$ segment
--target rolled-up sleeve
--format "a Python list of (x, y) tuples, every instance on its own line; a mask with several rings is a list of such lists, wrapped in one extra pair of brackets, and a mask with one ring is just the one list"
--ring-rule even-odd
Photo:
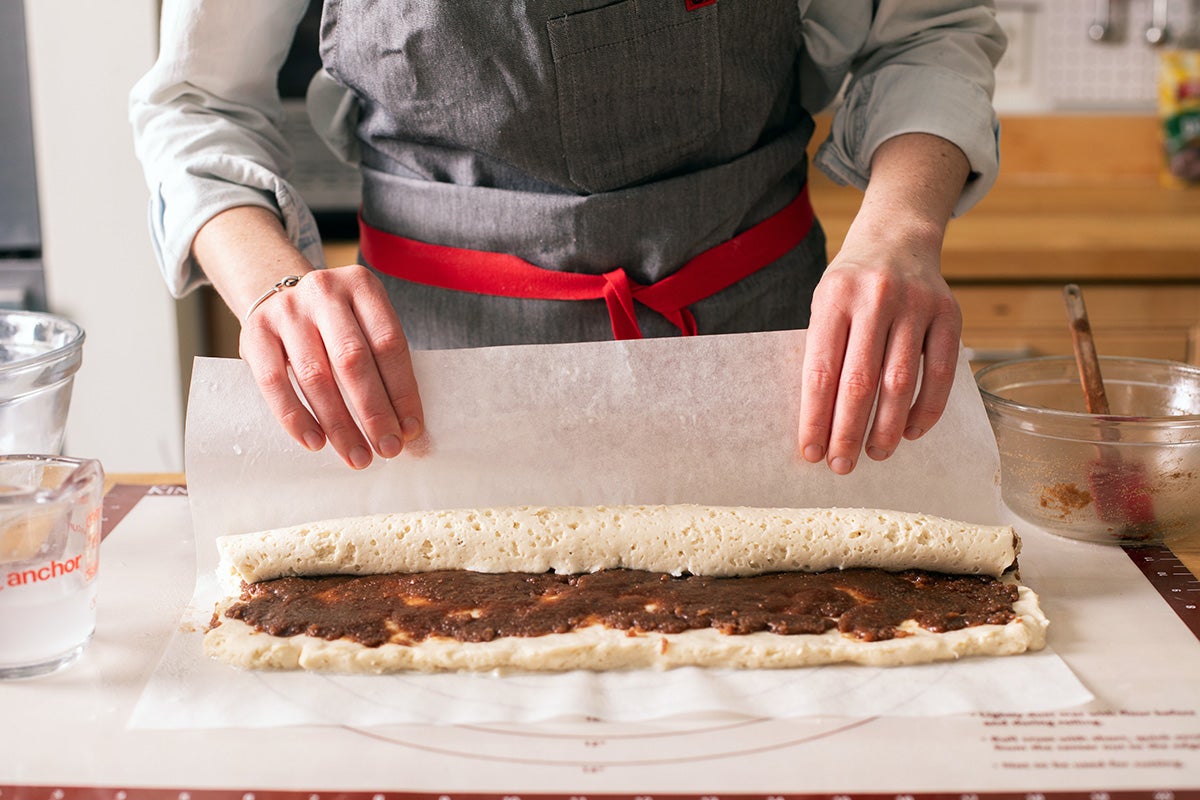
[(1007, 44), (990, 2), (963, 3), (944, 0), (803, 0), (806, 51), (802, 90), (808, 86), (818, 105), (828, 100), (848, 72), (850, 77), (834, 116), (830, 136), (819, 148), (814, 160), (818, 167), (839, 182), (865, 187), (869, 179), (871, 159), (877, 147), (890, 137), (913, 132), (933, 134), (953, 142), (966, 155), (972, 172), (954, 211), (960, 215), (981, 199), (995, 182), (999, 167), (999, 124), (992, 103), (995, 67)]
[(135, 147), (150, 191), (149, 228), (159, 263), (170, 292), (179, 297), (207, 281), (191, 254), (192, 242), (199, 228), (219, 212), (238, 206), (260, 206), (278, 213), (292, 242), (316, 265), (323, 266), (319, 236), (311, 213), (285, 177), (290, 169), (290, 151), (279, 129), (282, 108), (275, 81), (307, 2), (301, 0), (166, 0), (163, 5), (159, 56), (149, 72), (134, 86), (129, 97)]

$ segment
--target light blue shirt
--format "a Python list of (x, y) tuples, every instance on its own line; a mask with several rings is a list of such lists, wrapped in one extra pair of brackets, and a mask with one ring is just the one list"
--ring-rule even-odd
[[(130, 111), (136, 146), (151, 194), (150, 229), (164, 277), (172, 293), (179, 297), (207, 280), (189, 252), (197, 230), (217, 213), (238, 206), (259, 206), (278, 212), (293, 243), (318, 267), (325, 264), (312, 215), (288, 180), (291, 156), (278, 126), (282, 111), (275, 81), (308, 0), (168, 0), (163, 5), (160, 58), (132, 90)], [(995, 181), (998, 168), (998, 124), (991, 100), (994, 84), (993, 69), (1006, 45), (991, 4), (934, 0), (798, 0), (805, 49), (799, 77), (803, 105), (813, 113), (835, 104), (831, 135), (816, 152), (814, 163), (838, 182), (866, 187), (873, 151), (888, 138), (911, 132), (933, 133), (955, 143), (967, 157), (973, 173), (954, 211), (960, 215), (978, 201)], [(349, 92), (320, 72), (309, 89), (308, 104), (314, 125), (343, 160), (356, 161), (355, 100)]]

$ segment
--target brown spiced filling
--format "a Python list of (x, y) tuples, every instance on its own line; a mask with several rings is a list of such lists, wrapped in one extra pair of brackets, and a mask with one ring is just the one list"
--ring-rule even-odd
[(984, 624), (1007, 624), (1015, 619), (1016, 587), (988, 577), (952, 575), (915, 570), (892, 572), (875, 569), (852, 569), (813, 573), (789, 572), (740, 577), (681, 576), (633, 570), (618, 569), (578, 575), (509, 573), (489, 574), (458, 570), (361, 576), (288, 577), (245, 586), (241, 597), (225, 614), (275, 636), (305, 634), (329, 640), (347, 639), (371, 648), (390, 642), (410, 645), (435, 636), (478, 643), (502, 637), (533, 637), (596, 625), (637, 633), (676, 633), (709, 627), (732, 636), (763, 631), (781, 635), (820, 634), (832, 628), (862, 641), (883, 640), (905, 635), (898, 627), (908, 619), (935, 633)]

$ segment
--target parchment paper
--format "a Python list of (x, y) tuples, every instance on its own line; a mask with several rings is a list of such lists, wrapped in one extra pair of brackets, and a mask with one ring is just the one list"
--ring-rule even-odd
[[(345, 467), (330, 448), (313, 455), (291, 441), (270, 415), (241, 361), (197, 359), (187, 416), (187, 476), (197, 550), (197, 588), (191, 625), (203, 626), (217, 598), (215, 537), (332, 517), (392, 511), (512, 504), (695, 503), (770, 506), (861, 506), (925, 512), (978, 523), (1001, 521), (996, 444), (964, 357), (943, 421), (917, 442), (907, 442), (886, 462), (861, 461), (851, 476), (838, 476), (797, 456), (796, 438), (803, 331), (414, 353), (429, 435), (421, 456), (406, 454), (356, 473)], [(727, 713), (774, 716), (808, 715), (940, 714), (984, 710), (1040, 710), (1084, 703), (1091, 697), (1053, 653), (896, 669), (850, 667), (779, 671), (694, 670), (541, 676), (458, 675), (362, 677), (244, 674), (203, 657), (198, 632), (176, 635), (139, 705), (133, 724), (151, 727), (245, 725), (519, 721), (586, 715), (615, 720), (649, 719), (684, 713)]]

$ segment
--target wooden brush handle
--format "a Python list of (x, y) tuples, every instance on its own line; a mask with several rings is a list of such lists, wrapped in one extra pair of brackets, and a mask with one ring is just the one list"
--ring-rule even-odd
[(1068, 284), (1063, 290), (1074, 350), (1087, 410), (1091, 414), (1106, 415), (1110, 413), (1109, 406), (1100, 370), (1100, 366), (1084, 301), (1080, 288), (1074, 284)]

